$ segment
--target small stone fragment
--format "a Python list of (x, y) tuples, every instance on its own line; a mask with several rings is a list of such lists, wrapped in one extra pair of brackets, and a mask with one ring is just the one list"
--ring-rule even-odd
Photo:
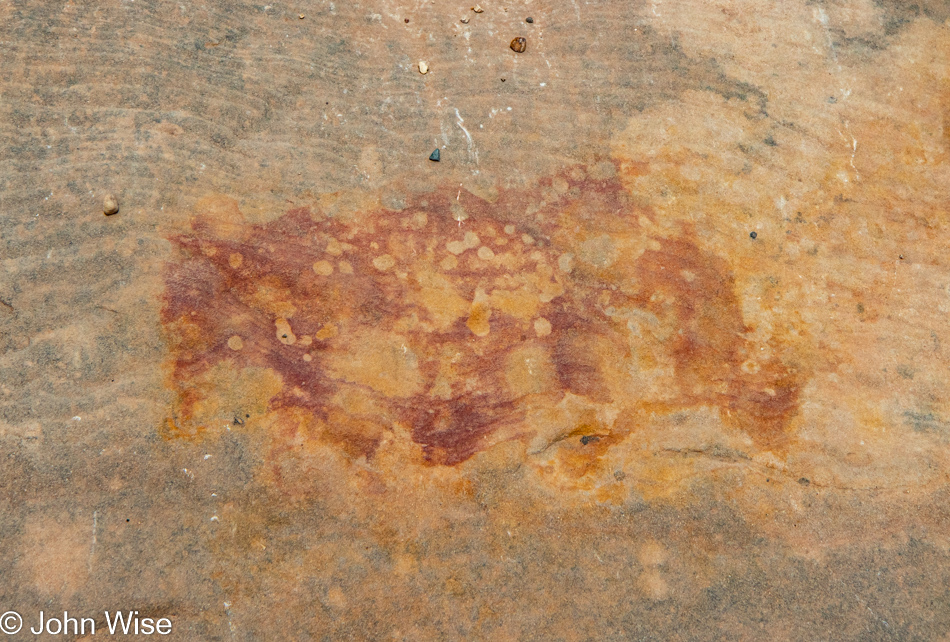
[(757, 238), (757, 232), (753, 231), (750, 234), (750, 238), (754, 240)]
[(105, 196), (103, 203), (103, 211), (106, 216), (110, 216), (118, 213), (119, 209), (119, 205), (116, 197), (111, 194)]
[(427, 63), (424, 61), (419, 61), (418, 66), (419, 72), (424, 75), (427, 74), (429, 69)]
[(530, 16), (526, 18), (526, 23), (531, 24), (535, 23), (533, 17), (530, 17)]
[(480, 7), (481, 6), (477, 4), (472, 7), (472, 11), (476, 13), (482, 13), (483, 11), (484, 10)]
[(439, 162), (440, 162), (440, 150), (437, 148), (430, 154), (429, 159), (430, 161)]
[(305, 15), (303, 14), (299, 14), (298, 17), (301, 21), (302, 20), (305, 18)]
[(469, 23), (469, 19), (468, 17), (464, 17), (460, 20), (462, 24), (467, 24)]
[(526, 49), (526, 39), (523, 37), (516, 37), (511, 42), (510, 47), (514, 52), (519, 53), (523, 53)]

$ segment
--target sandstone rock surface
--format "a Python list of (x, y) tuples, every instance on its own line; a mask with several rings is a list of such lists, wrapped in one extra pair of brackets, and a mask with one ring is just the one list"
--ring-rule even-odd
[[(0, 610), (18, 610), (30, 626), (41, 609), (96, 617), (118, 607), (172, 620), (180, 640), (632, 640), (636, 639), (945, 640), (950, 630), (950, 376), (946, 367), (950, 337), (950, 8), (938, 0), (562, 2), (497, 5), (313, 2), (295, 5), (213, 0), (200, 5), (152, 0), (48, 3), (27, 0), (0, 4), (0, 398)], [(106, 194), (121, 195), (121, 214), (102, 216)], [(522, 54), (508, 46), (519, 33), (532, 43)]]

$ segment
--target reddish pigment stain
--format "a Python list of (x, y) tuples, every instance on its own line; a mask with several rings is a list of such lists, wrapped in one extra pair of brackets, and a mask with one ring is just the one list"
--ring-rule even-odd
[[(634, 201), (616, 178), (594, 178), (598, 168), (575, 167), (526, 190), (502, 190), (492, 202), (449, 185), (416, 199), (400, 212), (380, 208), (343, 221), (306, 208), (292, 209), (271, 223), (246, 224), (233, 203), (200, 211), (187, 232), (171, 236), (177, 257), (166, 266), (162, 320), (170, 348), (169, 384), (177, 401), (164, 433), (168, 438), (197, 439), (221, 422), (246, 417), (247, 404), (228, 388), (241, 373), (271, 373), (275, 388), (263, 400), (265, 414), (303, 418), (311, 425), (305, 436), (337, 445), (347, 456), (371, 458), (396, 425), (405, 429), (432, 465), (454, 465), (504, 439), (531, 438), (524, 421), (529, 408), (553, 407), (569, 394), (623, 409), (716, 406), (728, 423), (764, 447), (782, 447), (797, 409), (802, 377), (777, 359), (748, 366), (751, 351), (728, 262), (701, 249), (687, 232), (676, 238), (648, 238), (640, 224), (654, 213)], [(674, 363), (676, 394), (659, 404), (640, 396), (622, 381), (639, 341), (618, 308), (652, 319), (651, 341)], [(636, 427), (626, 420), (615, 426), (578, 426), (574, 456), (593, 461)], [(640, 239), (650, 246), (635, 254), (616, 249), (614, 239)], [(288, 439), (300, 437), (296, 428), (286, 427)]]

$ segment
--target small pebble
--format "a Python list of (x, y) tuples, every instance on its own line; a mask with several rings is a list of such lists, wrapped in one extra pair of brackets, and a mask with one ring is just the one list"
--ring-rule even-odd
[(432, 161), (436, 162), (440, 162), (440, 151), (438, 148), (433, 151), (429, 157), (429, 160)]
[(470, 23), (469, 22), (469, 18), (465, 17), (460, 19), (461, 23), (466, 24)]
[(523, 53), (526, 49), (526, 39), (523, 37), (517, 37), (512, 40), (510, 44), (510, 48), (517, 53)]
[(526, 18), (526, 23), (531, 24), (535, 23), (533, 17), (530, 17), (530, 16)]
[(424, 61), (419, 61), (418, 66), (419, 72), (424, 75), (428, 73), (429, 69), (427, 63)]
[(305, 15), (303, 14), (299, 14), (298, 17), (301, 20), (305, 19)]
[(476, 13), (482, 13), (483, 11), (483, 9), (479, 6), (481, 5), (476, 4), (476, 5), (472, 7), (472, 11)]
[(118, 213), (119, 209), (119, 205), (117, 200), (115, 196), (109, 193), (103, 200), (103, 211), (105, 215), (109, 216)]
[(409, 24), (410, 20), (407, 18), (405, 18), (404, 21), (407, 24)]
[(750, 238), (753, 239), (753, 240), (757, 238), (757, 232), (754, 231), (750, 233)]

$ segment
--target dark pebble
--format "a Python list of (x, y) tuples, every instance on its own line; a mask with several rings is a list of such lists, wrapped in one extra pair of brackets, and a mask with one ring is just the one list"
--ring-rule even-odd
[(799, 485), (800, 484), (806, 486), (810, 484), (810, 480), (804, 477), (803, 477), (798, 480)]
[(517, 37), (512, 40), (510, 44), (510, 48), (517, 53), (523, 53), (526, 49), (526, 39), (523, 37)]
[(531, 24), (535, 23), (533, 17), (527, 17), (526, 19), (526, 23)]
[(437, 148), (430, 154), (429, 159), (430, 160), (436, 162), (440, 162), (440, 150)]
[(754, 240), (755, 239), (757, 238), (757, 232), (753, 231), (750, 234), (750, 238)]

